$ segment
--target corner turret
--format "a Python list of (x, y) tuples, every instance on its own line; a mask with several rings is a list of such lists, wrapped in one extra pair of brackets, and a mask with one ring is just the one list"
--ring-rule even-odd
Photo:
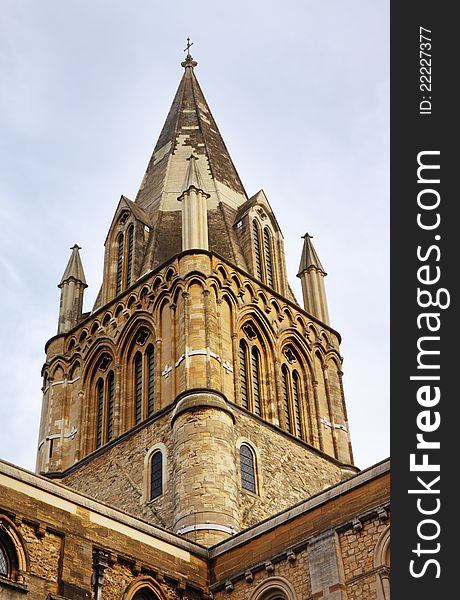
[(61, 294), (58, 325), (58, 334), (66, 333), (76, 326), (82, 315), (84, 289), (87, 287), (83, 267), (79, 253), (80, 247), (76, 244), (71, 248), (72, 253), (64, 273), (58, 286), (61, 290)]

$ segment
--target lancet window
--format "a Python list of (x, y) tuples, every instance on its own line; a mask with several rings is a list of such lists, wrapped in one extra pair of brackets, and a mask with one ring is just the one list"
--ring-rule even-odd
[(298, 437), (304, 437), (303, 429), (301, 405), (304, 391), (302, 383), (302, 378), (297, 355), (291, 345), (288, 345), (283, 352), (284, 357), (284, 361), (281, 368), (282, 403), (284, 416), (284, 426), (290, 433)]
[(114, 431), (114, 416), (115, 386), (114, 371), (108, 369), (111, 362), (111, 357), (107, 354), (103, 354), (99, 361), (97, 369), (97, 378), (94, 390), (96, 417), (96, 449), (113, 439)]
[(254, 452), (248, 444), (245, 443), (240, 446), (240, 464), (241, 482), (242, 488), (253, 493), (257, 492), (256, 483), (256, 474), (255, 457)]
[(240, 340), (239, 349), (239, 366), (240, 380), (241, 406), (259, 416), (262, 416), (263, 410), (262, 369), (262, 363), (261, 352), (262, 344), (256, 330), (252, 324), (249, 323), (242, 327), (246, 338)]
[(256, 277), (274, 289), (275, 286), (274, 265), (273, 236), (268, 226), (261, 228), (255, 218), (252, 222), (252, 234), (254, 254), (255, 273)]
[[(130, 286), (133, 280), (134, 252), (134, 225), (130, 224), (126, 230), (119, 233), (116, 239), (116, 266), (115, 289), (115, 295), (119, 294)], [(120, 217), (119, 224), (124, 225), (129, 217), (129, 211), (124, 211)]]
[(155, 410), (155, 366), (154, 347), (152, 343), (147, 343), (150, 335), (147, 329), (143, 327), (138, 332), (135, 339), (135, 344), (131, 360), (131, 395), (133, 402), (132, 420), (133, 424), (137, 424), (154, 414)]

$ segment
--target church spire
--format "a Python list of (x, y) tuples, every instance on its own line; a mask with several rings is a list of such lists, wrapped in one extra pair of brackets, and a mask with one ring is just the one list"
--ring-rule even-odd
[(67, 332), (75, 326), (81, 318), (82, 312), (84, 290), (87, 286), (82, 263), (79, 253), (80, 247), (76, 244), (71, 248), (72, 252), (64, 273), (58, 286), (61, 290), (61, 296), (59, 314), (58, 333), (63, 333)]
[(324, 269), (312, 242), (312, 237), (307, 233), (302, 237), (304, 242), (299, 269), (298, 276), (301, 280), (304, 304), (305, 310), (325, 323), (329, 325), (329, 317), (326, 294), (324, 283), (324, 278), (327, 274)]

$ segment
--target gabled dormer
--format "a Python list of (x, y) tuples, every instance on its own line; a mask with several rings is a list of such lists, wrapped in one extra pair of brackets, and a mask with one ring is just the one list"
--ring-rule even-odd
[(124, 292), (138, 279), (141, 274), (146, 249), (152, 227), (149, 218), (143, 209), (124, 196), (121, 196), (105, 242), (104, 272), (101, 292), (95, 305), (95, 309), (105, 304)]
[(240, 244), (244, 252), (246, 261), (252, 275), (266, 285), (281, 294), (295, 300), (287, 280), (284, 249), (284, 242), (282, 233), (264, 191), (260, 190), (242, 206), (236, 214), (234, 226), (236, 230)]

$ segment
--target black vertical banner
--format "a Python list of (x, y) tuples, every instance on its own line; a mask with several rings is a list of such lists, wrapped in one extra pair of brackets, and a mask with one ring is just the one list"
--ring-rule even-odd
[(391, 3), (391, 416), (392, 502), (391, 569), (391, 590), (393, 598), (437, 599), (443, 597), (454, 597), (459, 570), (456, 548), (458, 536), (458, 504), (460, 421), (456, 415), (460, 401), (457, 381), (460, 368), (458, 313), (458, 290), (460, 247), (459, 211), (460, 203), (458, 168), (460, 128), (458, 87), (458, 28), (455, 3), (420, 0), (403, 2), (395, 0)]

